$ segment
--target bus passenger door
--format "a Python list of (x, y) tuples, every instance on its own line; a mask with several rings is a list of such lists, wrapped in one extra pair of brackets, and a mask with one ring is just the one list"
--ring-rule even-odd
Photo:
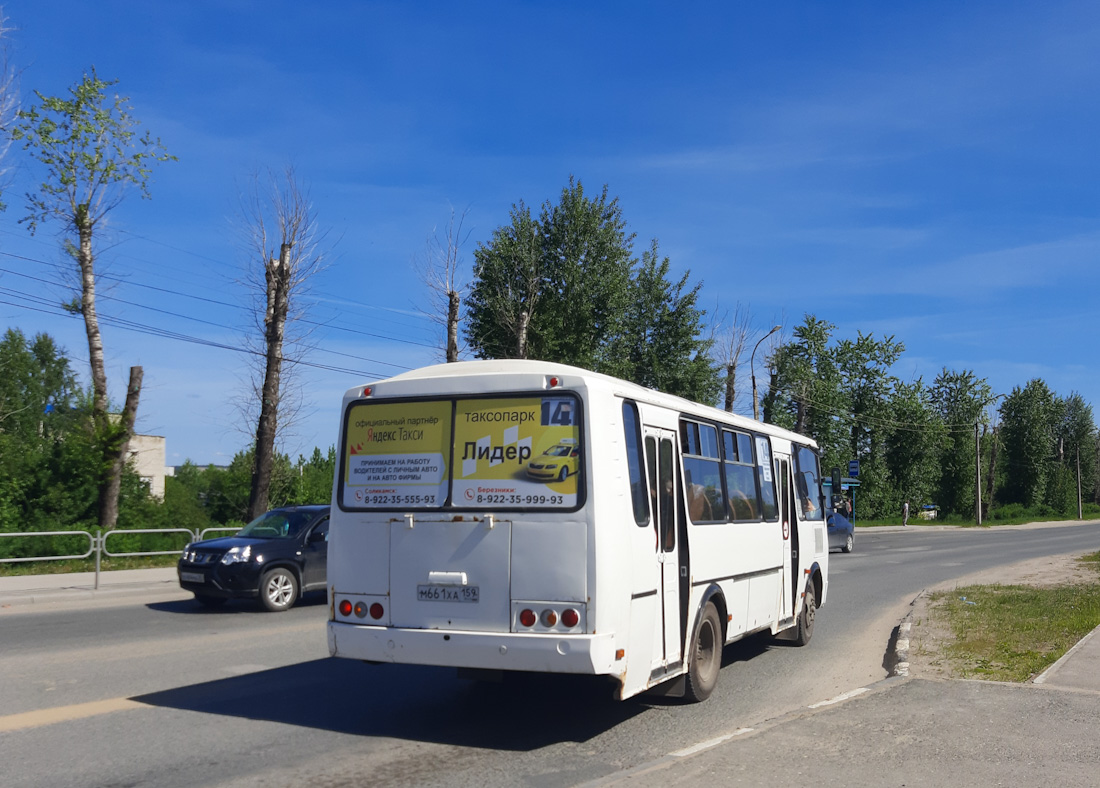
[(793, 619), (795, 607), (795, 587), (797, 583), (797, 521), (795, 515), (793, 493), (790, 474), (790, 461), (788, 456), (776, 455), (778, 482), (779, 508), (783, 542), (783, 579), (781, 585), (781, 620)]
[(680, 587), (675, 476), (675, 432), (647, 427), (645, 431), (646, 459), (654, 514), (656, 563), (658, 567), (658, 593), (661, 600), (660, 615), (655, 623), (655, 643), (661, 643), (663, 647), (653, 650), (653, 668), (655, 673), (681, 661)]

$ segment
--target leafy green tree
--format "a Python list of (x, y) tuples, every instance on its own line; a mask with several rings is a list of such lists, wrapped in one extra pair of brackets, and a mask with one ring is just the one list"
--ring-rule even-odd
[(1057, 404), (1054, 394), (1041, 379), (1033, 379), (1023, 387), (1016, 387), (1005, 399), (1000, 408), (1001, 425), (999, 430), (1001, 445), (1001, 461), (1004, 473), (1000, 496), (1003, 502), (1009, 504), (1017, 503), (1029, 508), (1035, 508), (1044, 502), (1055, 449), (1054, 428), (1057, 415)]
[(618, 333), (630, 295), (633, 235), (628, 233), (617, 198), (609, 198), (607, 186), (595, 200), (587, 196), (580, 181), (571, 178), (555, 206), (546, 201), (537, 222), (522, 202), (512, 207), (510, 225), (497, 229), (489, 243), (480, 245), (474, 252), (475, 268), (468, 303), (466, 334), (469, 346), (479, 358), (534, 358), (565, 363), (598, 370), (606, 360), (606, 346)]
[(74, 260), (80, 279), (80, 295), (67, 307), (83, 316), (88, 344), (93, 394), (92, 413), (97, 438), (96, 449), (102, 459), (98, 500), (99, 524), (107, 530), (117, 520), (119, 487), (140, 395), (141, 367), (132, 367), (121, 419), (113, 423), (108, 416), (108, 396), (103, 345), (96, 308), (96, 230), (132, 187), (148, 198), (152, 164), (175, 159), (149, 133), (138, 136), (138, 124), (129, 111), (128, 99), (117, 95), (108, 98), (108, 90), (117, 82), (100, 80), (93, 69), (71, 88), (67, 97), (48, 96), (36, 91), (40, 104), (18, 113), (19, 123), (11, 133), (46, 171), (37, 192), (27, 194), (28, 212), (24, 219), (33, 234), (42, 221), (56, 222), (66, 234), (65, 250)]
[[(0, 340), (0, 530), (14, 531), (29, 530), (31, 521), (55, 513), (49, 501), (57, 501), (60, 506), (67, 505), (62, 499), (74, 482), (85, 476), (87, 469), (95, 469), (94, 463), (80, 456), (84, 410), (76, 410), (81, 396), (65, 354), (47, 334), (40, 334), (30, 341), (17, 329), (8, 329)], [(72, 479), (56, 473), (51, 464), (62, 458), (81, 461), (82, 468), (75, 472)], [(61, 440), (72, 433), (76, 458), (67, 454)], [(82, 512), (84, 507), (77, 504), (72, 511)]]
[(984, 408), (993, 400), (992, 390), (987, 382), (970, 371), (954, 371), (944, 368), (933, 383), (931, 401), (945, 427), (946, 433), (941, 463), (941, 473), (938, 488), (937, 502), (944, 512), (964, 515), (973, 513), (976, 501), (975, 474), (976, 465), (975, 426), (985, 422)]
[(891, 410), (891, 399), (898, 381), (889, 371), (904, 351), (904, 345), (890, 336), (877, 340), (873, 336), (857, 332), (857, 340), (840, 340), (835, 349), (836, 366), (839, 375), (842, 400), (848, 404), (850, 421), (848, 457), (860, 459), (860, 500), (864, 516), (877, 517), (894, 511), (897, 495), (891, 485), (886, 455), (889, 439), (895, 428)]
[(645, 386), (707, 404), (716, 404), (720, 387), (718, 372), (709, 357), (710, 341), (704, 337), (703, 311), (698, 306), (698, 293), (703, 283), (688, 286), (690, 272), (685, 272), (675, 283), (669, 279), (670, 262), (668, 257), (660, 257), (655, 239), (642, 257), (641, 264), (631, 280), (629, 303), (625, 311), (619, 333), (609, 344), (601, 370)]
[(1087, 499), (1091, 490), (1095, 487), (1096, 461), (1094, 450), (1097, 430), (1091, 408), (1078, 393), (1072, 393), (1069, 397), (1056, 399), (1053, 426), (1055, 449), (1051, 479), (1048, 483), (1046, 502), (1061, 514), (1076, 516), (1078, 497), (1078, 466), (1080, 470), (1080, 485), (1082, 502)]
[(841, 389), (841, 379), (834, 350), (830, 346), (834, 325), (807, 313), (802, 324), (794, 329), (792, 341), (782, 344), (769, 359), (772, 374), (768, 392), (763, 401), (764, 420), (814, 438), (822, 449), (824, 468), (847, 464), (850, 405)]
[(291, 492), (287, 503), (306, 504), (326, 503), (331, 502), (336, 463), (335, 447), (331, 446), (325, 454), (319, 448), (315, 448), (309, 460), (300, 456), (298, 462), (298, 482)]
[(910, 384), (896, 382), (890, 402), (891, 419), (894, 427), (886, 438), (885, 459), (893, 497), (884, 503), (885, 512), (889, 514), (900, 512), (903, 503), (908, 500), (912, 511), (919, 511), (923, 505), (936, 503), (940, 478), (940, 457), (947, 440), (947, 431), (932, 401), (931, 391), (919, 379)]

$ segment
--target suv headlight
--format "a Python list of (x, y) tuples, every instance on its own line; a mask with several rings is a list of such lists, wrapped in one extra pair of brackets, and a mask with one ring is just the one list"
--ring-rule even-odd
[(251, 556), (251, 545), (243, 547), (233, 547), (221, 558), (221, 563), (227, 565), (249, 561)]

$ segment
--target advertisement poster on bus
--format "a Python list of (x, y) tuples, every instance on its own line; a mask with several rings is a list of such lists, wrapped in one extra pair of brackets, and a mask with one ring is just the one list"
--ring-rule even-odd
[(460, 400), (456, 403), (452, 500), (455, 507), (538, 507), (571, 508), (578, 503), (578, 480), (583, 458), (576, 399), (566, 394), (540, 397)]
[(342, 490), (343, 506), (353, 508), (435, 508), (444, 505), (447, 493), (451, 406), (449, 401), (436, 402), (372, 403), (353, 406), (348, 418), (345, 453), (347, 459)]

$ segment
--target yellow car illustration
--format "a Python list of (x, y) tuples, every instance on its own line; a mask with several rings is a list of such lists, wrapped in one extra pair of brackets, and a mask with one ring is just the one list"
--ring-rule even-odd
[(534, 479), (563, 482), (571, 474), (576, 474), (579, 468), (580, 450), (573, 439), (565, 439), (545, 451), (540, 455), (528, 462), (526, 472), (529, 477)]

